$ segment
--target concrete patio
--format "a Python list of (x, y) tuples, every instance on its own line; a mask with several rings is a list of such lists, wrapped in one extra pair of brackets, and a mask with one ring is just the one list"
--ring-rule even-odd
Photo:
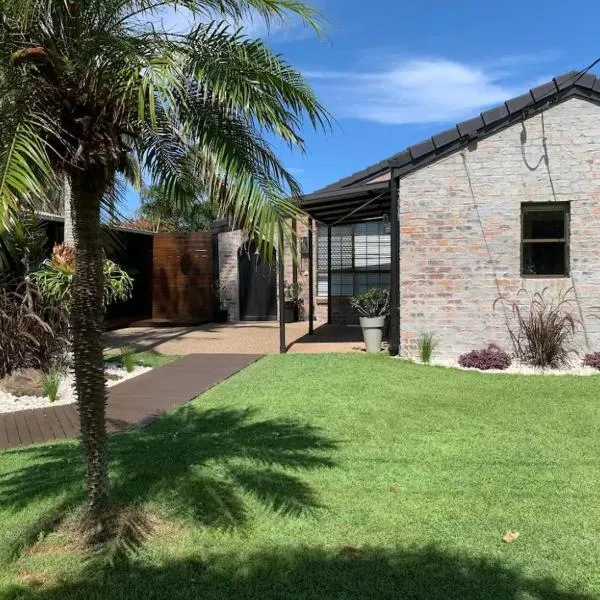
[[(133, 327), (111, 331), (105, 334), (105, 345), (109, 350), (126, 345), (134, 346), (137, 350), (154, 350), (164, 354), (174, 354), (181, 355), (205, 353), (262, 354), (279, 353), (279, 326), (277, 322), (242, 322), (231, 324), (209, 324), (193, 327)], [(362, 333), (358, 326), (329, 325), (315, 323), (314, 335), (308, 336), (308, 322), (286, 323), (286, 340), (289, 352), (312, 353), (335, 352), (355, 352), (363, 350)]]

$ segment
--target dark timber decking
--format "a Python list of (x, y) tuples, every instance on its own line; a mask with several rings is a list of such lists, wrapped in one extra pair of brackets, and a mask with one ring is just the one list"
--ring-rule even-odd
[[(194, 398), (201, 393), (259, 359), (262, 355), (234, 354), (192, 354), (111, 387), (108, 391), (107, 414), (107, 430), (112, 433), (143, 425), (153, 420), (165, 412)], [(74, 439), (80, 437), (79, 416), (75, 404), (71, 404), (9, 413), (0, 413), (0, 449), (9, 448), (63, 439)]]

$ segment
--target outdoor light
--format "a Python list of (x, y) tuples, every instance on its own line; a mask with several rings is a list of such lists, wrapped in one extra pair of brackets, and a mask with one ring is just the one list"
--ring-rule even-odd
[(300, 251), (301, 255), (305, 256), (309, 254), (309, 243), (308, 236), (303, 236), (300, 240)]

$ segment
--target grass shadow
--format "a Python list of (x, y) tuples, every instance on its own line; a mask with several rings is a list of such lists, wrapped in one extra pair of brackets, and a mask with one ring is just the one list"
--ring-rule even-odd
[[(209, 526), (233, 527), (242, 525), (246, 518), (245, 495), (249, 494), (273, 510), (283, 514), (304, 514), (320, 507), (315, 493), (296, 472), (335, 465), (330, 455), (336, 446), (320, 429), (294, 422), (274, 419), (260, 420), (257, 411), (229, 409), (200, 410), (193, 405), (187, 405), (144, 428), (111, 436), (109, 446), (112, 497), (118, 506), (139, 505), (149, 502), (168, 509), (170, 514)], [(81, 446), (75, 443), (59, 443), (9, 451), (22, 465), (0, 477), (0, 507), (20, 510), (35, 502), (60, 495), (64, 499), (61, 506), (71, 507), (82, 500), (83, 467)], [(36, 537), (33, 530), (27, 533), (28, 540)], [(52, 514), (52, 523), (61, 517)]]
[(255, 554), (215, 554), (205, 559), (182, 559), (159, 565), (151, 565), (133, 562), (109, 568), (90, 564), (76, 580), (47, 586), (25, 584), (14, 587), (7, 592), (7, 600), (106, 600), (144, 600), (201, 598), (207, 600), (279, 600), (283, 598), (298, 600), (447, 600), (451, 598), (466, 600), (590, 600), (592, 596), (577, 591), (564, 589), (552, 578), (534, 578), (490, 560), (450, 553), (434, 547), (407, 549), (388, 549), (376, 548), (348, 549), (282, 548)]

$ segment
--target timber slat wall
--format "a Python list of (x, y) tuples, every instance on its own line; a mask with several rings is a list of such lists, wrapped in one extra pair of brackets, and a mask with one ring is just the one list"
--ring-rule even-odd
[(152, 319), (156, 321), (164, 320), (174, 323), (197, 323), (211, 321), (213, 313), (213, 271), (212, 236), (210, 232), (196, 232), (194, 233), (175, 233), (155, 234), (153, 242), (153, 296)]

